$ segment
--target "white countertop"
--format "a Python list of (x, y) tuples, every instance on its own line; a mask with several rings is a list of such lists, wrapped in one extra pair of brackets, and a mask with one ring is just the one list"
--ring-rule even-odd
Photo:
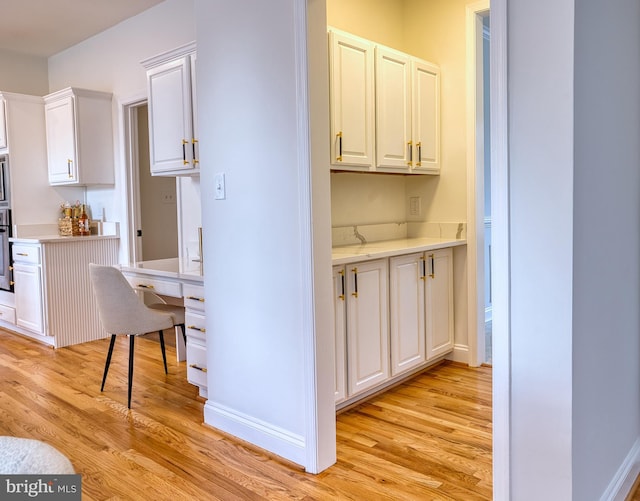
[(185, 280), (197, 281), (201, 282), (204, 280), (202, 263), (198, 262), (181, 260), (178, 258), (169, 258), (165, 259), (145, 261), (119, 266), (123, 272), (141, 273), (146, 275)]
[(337, 265), (370, 260), (392, 256), (417, 252), (421, 252), (443, 248), (466, 245), (466, 240), (462, 239), (438, 238), (425, 237), (423, 238), (412, 238), (373, 242), (360, 245), (351, 245), (332, 248), (332, 264)]
[(20, 243), (38, 244), (41, 243), (68, 243), (74, 241), (86, 241), (95, 240), (114, 239), (118, 239), (119, 235), (100, 235), (78, 236), (63, 236), (56, 234), (49, 235), (36, 236), (24, 237), (10, 237), (9, 242)]

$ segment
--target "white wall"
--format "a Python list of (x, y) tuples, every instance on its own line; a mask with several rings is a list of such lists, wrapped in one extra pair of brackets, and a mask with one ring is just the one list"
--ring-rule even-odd
[[(95, 215), (99, 215), (104, 210), (107, 220), (121, 222), (121, 237), (120, 260), (124, 262), (128, 261), (127, 194), (123, 129), (123, 119), (120, 115), (122, 104), (146, 97), (146, 73), (139, 61), (188, 43), (195, 39), (195, 29), (193, 9), (193, 0), (166, 0), (158, 5), (50, 58), (49, 63), (49, 87), (51, 92), (70, 86), (110, 92), (114, 94), (113, 109), (115, 156), (115, 186), (98, 188), (88, 187), (86, 197)], [(199, 196), (199, 187), (187, 180), (189, 196)], [(190, 235), (184, 240), (197, 242), (196, 228), (201, 224), (194, 224)], [(194, 214), (193, 220), (199, 221), (200, 214)]]
[[(519, 501), (579, 499), (572, 497), (572, 344), (574, 332), (572, 325), (573, 277), (573, 69), (573, 0), (508, 1), (509, 54), (508, 58), (511, 236), (511, 497)], [(596, 461), (600, 452), (592, 451)]]
[(573, 262), (573, 497), (580, 500), (599, 499), (640, 436), (640, 312), (640, 54), (640, 6), (636, 0), (623, 0), (612, 3), (602, 0), (584, 0), (575, 3), (576, 28), (575, 33), (574, 189)]
[(0, 87), (0, 91), (42, 96), (48, 93), (47, 59), (39, 57), (26, 55), (4, 50), (0, 50)]
[[(212, 165), (201, 174), (203, 192), (214, 193), (214, 173), (225, 173), (226, 199), (218, 200), (203, 195), (203, 208), (208, 351), (208, 396), (204, 421), (308, 467), (317, 443), (335, 450), (335, 434), (318, 441), (318, 431), (310, 421), (319, 413), (335, 410), (331, 387), (332, 367), (315, 367), (310, 344), (315, 342), (315, 350), (329, 350), (333, 347), (330, 326), (314, 319), (330, 319), (331, 267), (329, 257), (329, 212), (328, 171), (316, 170), (313, 181), (323, 177), (322, 185), (309, 185), (308, 112), (304, 101), (306, 66), (296, 58), (305, 54), (306, 39), (296, 40), (296, 33), (304, 33), (304, 0), (245, 0), (239, 2), (196, 0), (198, 63), (197, 82), (199, 90), (198, 110), (201, 140), (201, 160)], [(312, 247), (317, 244), (323, 261), (312, 260)], [(326, 133), (317, 147), (324, 149), (324, 160), (328, 159)], [(323, 228), (324, 240), (310, 237), (316, 227)], [(310, 206), (312, 194), (318, 209), (312, 216)], [(316, 301), (313, 290), (326, 292)], [(314, 411), (317, 399), (321, 402), (318, 413)], [(315, 370), (322, 379), (315, 385)], [(324, 459), (319, 460), (320, 468), (327, 466)], [(330, 357), (321, 356), (325, 363), (331, 363)], [(311, 266), (316, 264), (314, 277)]]

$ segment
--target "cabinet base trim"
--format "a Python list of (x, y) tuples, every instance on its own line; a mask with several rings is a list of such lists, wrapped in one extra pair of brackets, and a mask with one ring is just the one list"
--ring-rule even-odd
[(391, 378), (385, 382), (367, 391), (358, 394), (343, 401), (336, 403), (336, 411), (343, 412), (355, 406), (360, 404), (367, 399), (371, 398), (405, 382), (409, 379), (421, 373), (431, 369), (436, 365), (442, 363), (445, 359), (449, 359), (451, 353), (429, 361), (425, 364), (410, 371), (398, 375)]
[(208, 400), (204, 408), (204, 422), (208, 425), (255, 445), (301, 466), (305, 464), (306, 458), (305, 442), (304, 437), (225, 406)]
[(445, 359), (466, 364), (470, 363), (469, 362), (469, 346), (460, 344), (455, 344), (453, 351), (449, 353)]
[(12, 324), (0, 320), (0, 327), (10, 332), (30, 338), (47, 345), (51, 346), (55, 348), (55, 340), (53, 336), (48, 336), (40, 334), (14, 324)]

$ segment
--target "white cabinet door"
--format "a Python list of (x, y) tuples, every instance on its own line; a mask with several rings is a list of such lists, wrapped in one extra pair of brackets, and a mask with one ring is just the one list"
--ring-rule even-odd
[(5, 100), (0, 98), (0, 151), (6, 150), (8, 146), (7, 133), (6, 108)]
[(14, 285), (16, 318), (16, 322), (18, 326), (26, 328), (39, 334), (44, 334), (42, 274), (40, 266), (17, 263), (14, 263), (13, 275), (15, 284)]
[(344, 266), (333, 267), (334, 310), (335, 351), (335, 399), (336, 403), (343, 401), (347, 397), (346, 388), (346, 375), (347, 371), (346, 348), (346, 304), (345, 299), (346, 283), (345, 270)]
[(423, 253), (418, 253), (390, 258), (390, 282), (389, 286), (390, 296), (389, 306), (390, 312), (391, 364), (391, 374), (394, 376), (425, 363), (425, 342), (426, 338), (425, 325), (425, 263)]
[(412, 164), (411, 101), (411, 58), (406, 54), (380, 46), (376, 46), (376, 76), (375, 80), (376, 94), (376, 158), (378, 170), (397, 170), (403, 172), (409, 172)]
[(389, 340), (388, 317), (388, 267), (386, 259), (380, 259), (347, 266), (347, 304), (348, 388), (350, 397), (371, 388), (385, 381), (389, 376)]
[(413, 58), (412, 63), (412, 118), (413, 172), (419, 173), (440, 174), (440, 69), (436, 65)]
[(173, 175), (193, 171), (196, 167), (195, 159), (196, 141), (193, 131), (191, 60), (189, 55), (178, 58), (147, 70), (148, 93), (149, 99), (148, 105), (149, 121), (151, 175)]
[(78, 178), (76, 147), (76, 124), (74, 106), (74, 99), (71, 95), (70, 96), (45, 104), (48, 164), (49, 170), (49, 184), (65, 184), (77, 182)]
[(427, 336), (427, 360), (431, 359), (451, 351), (454, 346), (453, 301), (453, 253), (451, 248), (445, 248), (427, 253), (426, 268), (426, 299), (427, 309), (426, 314)]
[(340, 32), (330, 31), (329, 35), (330, 45), (329, 55), (330, 59), (330, 110), (331, 132), (331, 164), (339, 167), (344, 170), (370, 170), (374, 165), (374, 128), (375, 124), (374, 107), (374, 65), (373, 44), (357, 37)]

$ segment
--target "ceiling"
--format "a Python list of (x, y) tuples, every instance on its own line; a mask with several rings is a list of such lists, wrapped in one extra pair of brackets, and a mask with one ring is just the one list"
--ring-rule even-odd
[(164, 0), (0, 0), (0, 49), (41, 57), (49, 57), (115, 25), (122, 21), (162, 2)]

